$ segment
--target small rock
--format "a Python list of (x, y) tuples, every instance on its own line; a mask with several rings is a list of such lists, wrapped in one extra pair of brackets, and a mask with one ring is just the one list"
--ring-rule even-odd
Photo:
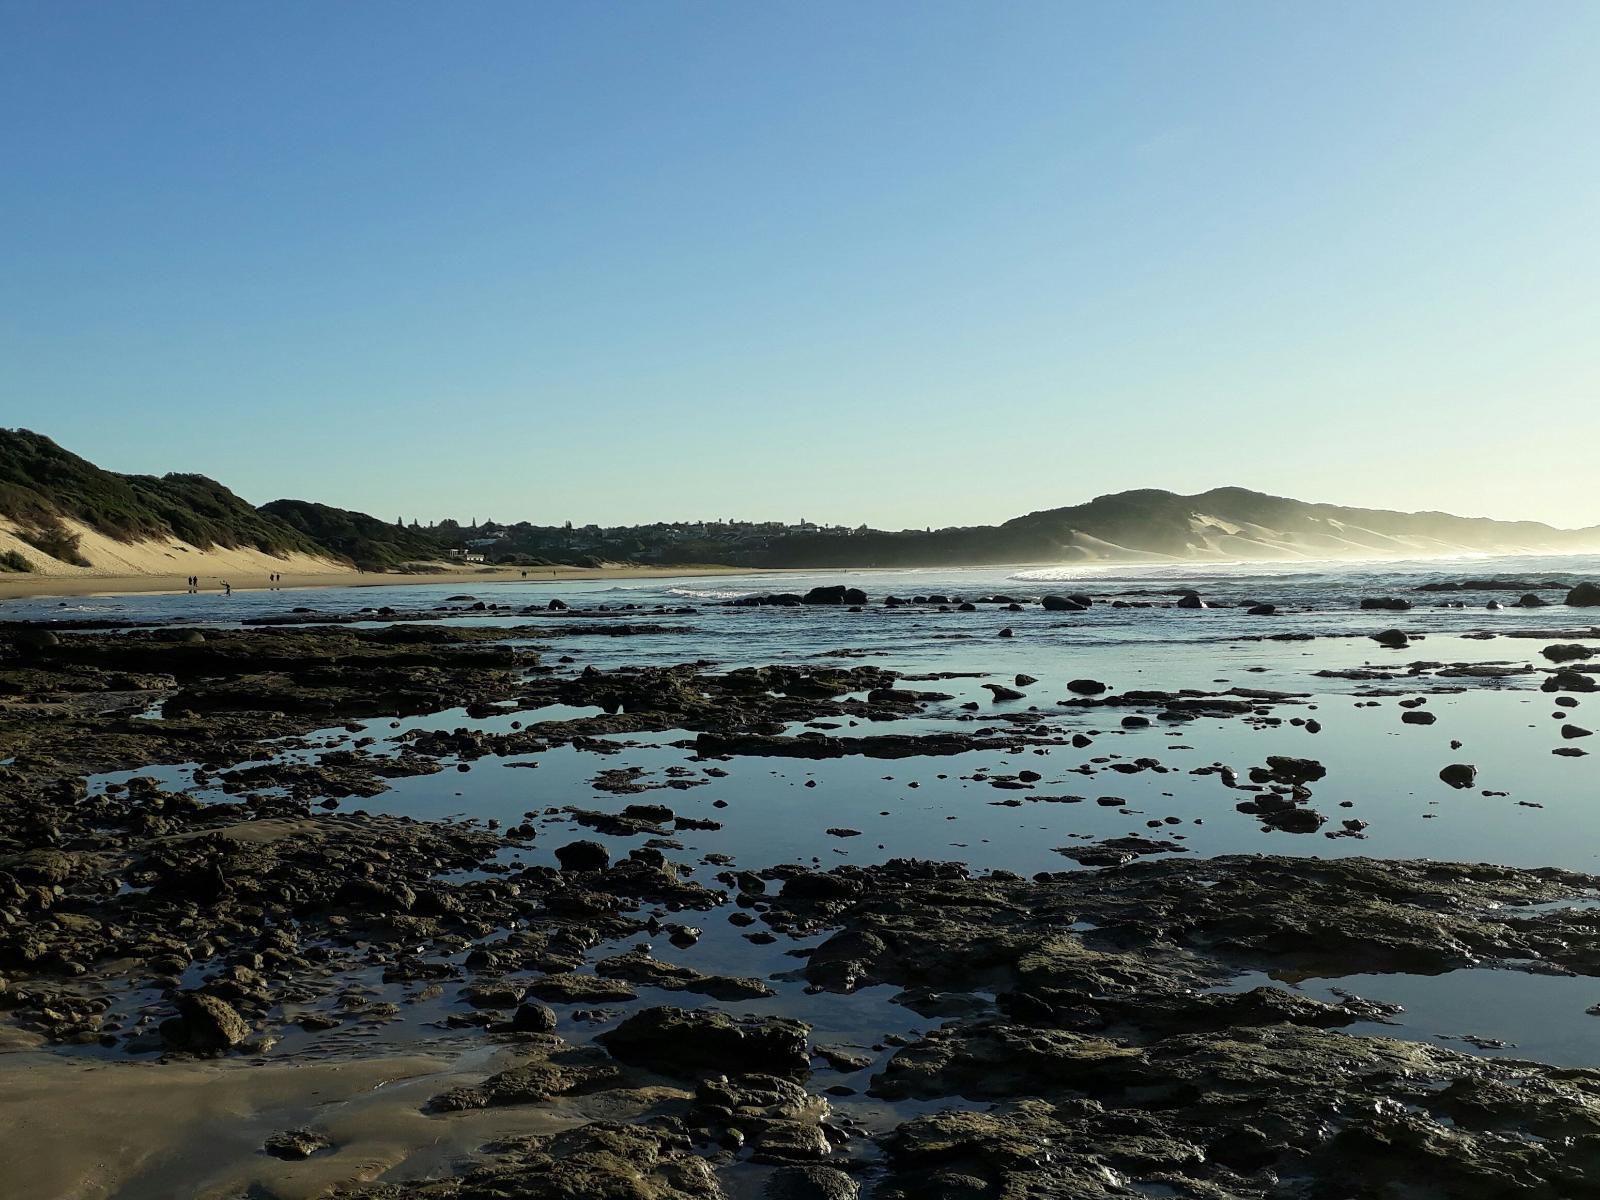
[(328, 1138), (317, 1132), (303, 1128), (274, 1133), (266, 1139), (263, 1147), (266, 1153), (280, 1159), (295, 1161), (307, 1159), (319, 1151), (330, 1148), (332, 1144)]
[(579, 840), (560, 847), (554, 852), (561, 870), (576, 872), (603, 870), (610, 864), (610, 853), (604, 845), (591, 840)]

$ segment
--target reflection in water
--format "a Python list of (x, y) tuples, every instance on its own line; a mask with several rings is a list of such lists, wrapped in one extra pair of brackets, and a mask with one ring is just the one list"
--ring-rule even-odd
[[(506, 863), (553, 864), (555, 847), (581, 834), (623, 856), (647, 840), (576, 829), (568, 807), (614, 812), (643, 798), (715, 828), (678, 830), (672, 855), (709, 887), (729, 865), (876, 863), (900, 856), (965, 862), (973, 872), (1078, 870), (1060, 850), (1114, 837), (1163, 837), (1192, 854), (1377, 855), (1595, 870), (1600, 828), (1593, 757), (1557, 757), (1560, 723), (1582, 715), (1538, 692), (1544, 640), (1504, 635), (1537, 628), (1564, 642), (1598, 635), (1592, 610), (1486, 610), (1484, 595), (1463, 595), (1464, 608), (1434, 607), (1455, 597), (1414, 591), (1426, 579), (1494, 575), (1566, 578), (1600, 568), (1600, 560), (1530, 559), (1294, 569), (1233, 566), (1075, 569), (1072, 575), (1000, 570), (847, 573), (585, 584), (492, 584), (478, 598), (517, 609), (558, 595), (577, 608), (607, 605), (636, 626), (654, 619), (640, 608), (694, 606), (659, 620), (690, 631), (617, 637), (581, 632), (581, 619), (513, 611), (450, 619), (526, 626), (556, 672), (711, 661), (717, 670), (779, 662), (864, 662), (912, 675), (964, 675), (915, 685), (953, 694), (914, 718), (828, 729), (841, 734), (1004, 732), (1022, 714), (1062, 736), (1053, 744), (904, 760), (735, 758), (707, 776), (682, 730), (601, 739), (615, 754), (564, 746), (514, 759), (481, 758), (437, 775), (395, 779), (386, 793), (341, 806), (424, 818), (533, 823), (538, 837), (503, 853)], [(1334, 985), (1407, 1006), (1398, 1026), (1353, 1029), (1427, 1038), (1461, 1033), (1516, 1043), (1516, 1052), (1570, 1063), (1600, 1062), (1585, 1010), (1600, 998), (1591, 981), (1466, 970), (1430, 979), (1388, 975), (1303, 984), (1320, 998)], [(854, 1043), (930, 1027), (882, 988), (818, 1001), (795, 980), (794, 944), (758, 945), (711, 912), (702, 941), (686, 950), (657, 943), (655, 953), (718, 973), (776, 978), (780, 997), (742, 1007), (784, 1011), (818, 1024), (818, 1039)], [(872, 595), (1032, 596), (1071, 577), (1103, 599), (1164, 607), (1094, 607), (1089, 613), (935, 609), (729, 608), (716, 602), (756, 590), (797, 590), (846, 578)], [(1235, 806), (1251, 794), (1225, 785), (1222, 766), (1242, 780), (1271, 754), (1316, 758), (1327, 770), (1309, 800), (1336, 832), (1347, 819), (1365, 836), (1336, 838), (1271, 831)], [(1089, 678), (1118, 691), (1263, 689), (1294, 694), (1249, 716), (1122, 727), (1127, 710), (1074, 707), (1066, 681)], [(491, 732), (596, 714), (596, 709), (556, 705), (473, 718), (458, 710), (330, 729), (285, 743), (282, 759), (301, 762), (372, 737), (371, 753), (394, 753), (408, 733), (466, 728)], [(282, 594), (113, 598), (57, 607), (43, 600), (0, 605), (4, 614), (227, 622), (284, 608)], [(406, 583), (392, 587), (306, 591), (293, 599), (327, 612), (433, 607), (461, 586)], [(648, 782), (687, 770), (696, 786), (632, 796), (594, 790), (594, 777), (612, 768), (639, 768)], [(1193, 586), (1220, 603), (1272, 602), (1280, 615), (1254, 618), (1235, 606), (1196, 611), (1172, 609), (1173, 590)], [(194, 764), (102, 776), (95, 786), (145, 773), (169, 786), (192, 787)], [(1361, 612), (1362, 595), (1408, 595), (1418, 606), (1406, 612)], [(1437, 775), (1451, 761), (1476, 765), (1477, 786), (1453, 791)], [(422, 1005), (381, 1035), (402, 1040), (441, 1014)], [(1033, 675), (1022, 699), (996, 702), (983, 685)], [(1439, 675), (1439, 664), (1499, 664), (1517, 673)], [(1411, 636), (1407, 649), (1386, 651), (1367, 635), (1398, 626)], [(1400, 700), (1420, 701), (1435, 723), (1404, 724)], [(1027, 770), (1041, 776), (1031, 787), (998, 789), (992, 780)], [(580, 632), (542, 635), (557, 623)]]

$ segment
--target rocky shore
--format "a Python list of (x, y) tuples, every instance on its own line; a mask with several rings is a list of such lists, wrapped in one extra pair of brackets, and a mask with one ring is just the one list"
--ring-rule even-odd
[[(948, 678), (831, 662), (718, 669), (703, 663), (598, 670), (561, 652), (564, 637), (652, 637), (672, 614), (546, 611), (543, 619), (508, 625), (267, 623), (248, 628), (47, 629), (17, 625), (0, 634), (0, 1045), (15, 1054), (74, 1056), (104, 1072), (138, 1068), (159, 1105), (162, 1073), (334, 1063), (425, 1052), (454, 1062), (428, 1094), (408, 1092), (380, 1154), (303, 1103), (191, 1194), (612, 1200), (997, 1197), (1580, 1197), (1600, 1194), (1600, 1071), (1473, 1055), (1410, 1039), (1345, 1031), (1393, 1022), (1395, 1006), (1350, 993), (1333, 1002), (1239, 980), (1484, 970), (1600, 976), (1600, 878), (1576, 872), (1401, 860), (1184, 854), (1175, 816), (1141, 838), (1074, 847), (1079, 868), (1022, 875), (895, 857), (875, 865), (686, 858), (683, 836), (718, 824), (634, 794), (690, 789), (746, 760), (900, 759), (1078, 749), (1156, 720), (1175, 730), (1199, 718), (1314, 725), (1305, 694), (1261, 689), (1119, 689), (1089, 678), (1058, 683), (1058, 700), (975, 716), (954, 707)], [(420, 820), (355, 808), (403, 779), (450, 778), (487, 759), (532, 765), (556, 747), (610, 756), (636, 736), (677, 737), (687, 765), (656, 775), (628, 765), (601, 770), (593, 786), (615, 801), (534, 805), (517, 825), (469, 819)], [(1266, 828), (1319, 830), (1317, 760), (1276, 756), (1242, 777), (1208, 768)], [(1550, 654), (1527, 684), (1561, 701), (1594, 688), (1584, 654)], [(879, 1031), (846, 1043), (819, 1032), (817, 1013), (868, 1004)], [(1084, 797), (1032, 794), (1039, 771), (973, 773), (1007, 803)], [(1161, 760), (1110, 755), (1085, 763), (1084, 773), (1165, 773)], [(452, 728), (399, 727), (400, 716), (457, 711), (482, 720)], [(722, 939), (741, 947), (733, 966), (677, 953)], [(1441, 662), (1402, 672), (1410, 685), (1460, 686)], [(909, 734), (896, 723), (950, 710), (967, 721)], [(1108, 731), (1065, 733), (1050, 715), (1094, 716)], [(1021, 675), (990, 687), (997, 703), (1038, 683)], [(116, 1195), (123, 1181), (87, 1182), (73, 1195)], [(445, 1162), (424, 1155), (429, 1139), (456, 1147)], [(854, 604), (845, 590), (796, 604)], [(191, 764), (181, 786), (160, 765)]]

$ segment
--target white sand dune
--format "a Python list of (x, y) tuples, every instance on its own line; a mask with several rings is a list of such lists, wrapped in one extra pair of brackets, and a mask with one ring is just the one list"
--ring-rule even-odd
[(300, 552), (275, 556), (253, 548), (200, 548), (173, 538), (123, 542), (109, 537), (77, 521), (65, 520), (66, 527), (79, 536), (80, 554), (92, 565), (84, 567), (52, 558), (16, 536), (17, 524), (0, 516), (0, 553), (13, 550), (32, 563), (33, 575), (64, 578), (196, 575), (206, 580), (226, 580), (242, 585), (274, 573), (302, 576), (348, 574), (349, 564)]
[(1578, 546), (1535, 538), (1492, 547), (1462, 544), (1423, 535), (1386, 533), (1330, 519), (1321, 522), (1323, 528), (1288, 531), (1196, 513), (1189, 519), (1194, 538), (1184, 555), (1137, 549), (1074, 530), (1064, 558), (1069, 561), (1119, 562), (1234, 561), (1250, 562), (1409, 559), (1489, 554), (1564, 554), (1579, 550), (1600, 551), (1600, 532), (1590, 546)]

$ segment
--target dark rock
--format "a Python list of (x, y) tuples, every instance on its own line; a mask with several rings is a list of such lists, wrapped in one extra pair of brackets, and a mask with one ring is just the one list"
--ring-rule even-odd
[(543, 1004), (530, 1002), (522, 1004), (518, 1007), (509, 1024), (510, 1030), (514, 1032), (531, 1033), (551, 1033), (556, 1029), (558, 1018), (554, 1010)]
[(1264, 778), (1257, 782), (1279, 782), (1292, 785), (1302, 785), (1320, 780), (1327, 775), (1326, 767), (1317, 760), (1306, 758), (1274, 755), (1267, 757)]
[(1319, 829), (1326, 821), (1326, 816), (1309, 808), (1290, 807), (1261, 815), (1261, 820), (1263, 825), (1286, 832), (1295, 833), (1312, 833)]
[(557, 1096), (588, 1093), (614, 1086), (621, 1080), (621, 1070), (609, 1063), (572, 1063), (541, 1060), (514, 1067), (491, 1076), (478, 1085), (453, 1089), (434, 1097), (427, 1106), (431, 1112), (455, 1112), (543, 1103)]
[(696, 993), (727, 1001), (769, 997), (774, 994), (773, 988), (754, 978), (710, 975), (690, 966), (664, 962), (652, 956), (646, 948), (639, 948), (623, 954), (604, 959), (597, 963), (595, 969), (598, 975), (665, 990)]
[(1586, 660), (1594, 656), (1596, 651), (1589, 647), (1575, 643), (1555, 644), (1544, 647), (1541, 653), (1547, 660), (1558, 663), (1570, 661)]
[(328, 1137), (311, 1130), (302, 1128), (274, 1133), (267, 1138), (263, 1147), (266, 1153), (276, 1158), (293, 1161), (307, 1159), (319, 1151), (330, 1148), (332, 1144)]
[(250, 1035), (251, 1027), (230, 1004), (215, 996), (200, 992), (185, 992), (177, 998), (178, 1016), (161, 1023), (160, 1031), (163, 1042), (170, 1048), (198, 1053), (207, 1053), (225, 1050), (244, 1042)]
[(462, 998), (470, 1007), (492, 1009), (506, 1009), (519, 1004), (526, 993), (525, 985), (507, 981), (498, 980), (471, 984), (462, 991)]
[(603, 844), (590, 840), (579, 840), (560, 847), (554, 852), (562, 871), (578, 872), (603, 870), (610, 864), (610, 852)]
[(860, 1194), (859, 1185), (850, 1176), (834, 1168), (817, 1165), (794, 1165), (781, 1167), (769, 1177), (763, 1195), (765, 1200), (855, 1200)]
[(850, 899), (860, 892), (862, 886), (856, 881), (840, 876), (815, 872), (808, 872), (791, 877), (784, 882), (780, 894), (786, 901), (825, 901)]
[(1600, 691), (1600, 681), (1596, 677), (1574, 669), (1563, 669), (1555, 672), (1541, 684), (1541, 691), (1548, 693), (1564, 691), (1578, 693), (1588, 693)]
[(776, 1017), (734, 1017), (718, 1011), (655, 1007), (630, 1016), (614, 1030), (597, 1038), (616, 1059), (664, 1074), (686, 1078), (755, 1071), (787, 1078), (802, 1078), (810, 1073), (809, 1026), (796, 1020)]
[(636, 994), (624, 981), (571, 972), (559, 972), (532, 980), (527, 984), (527, 994), (554, 1003), (608, 1003), (636, 999)]
[(842, 1073), (852, 1073), (862, 1070), (871, 1065), (873, 1056), (844, 1046), (832, 1045), (817, 1045), (814, 1049), (816, 1055), (824, 1059), (831, 1068)]

